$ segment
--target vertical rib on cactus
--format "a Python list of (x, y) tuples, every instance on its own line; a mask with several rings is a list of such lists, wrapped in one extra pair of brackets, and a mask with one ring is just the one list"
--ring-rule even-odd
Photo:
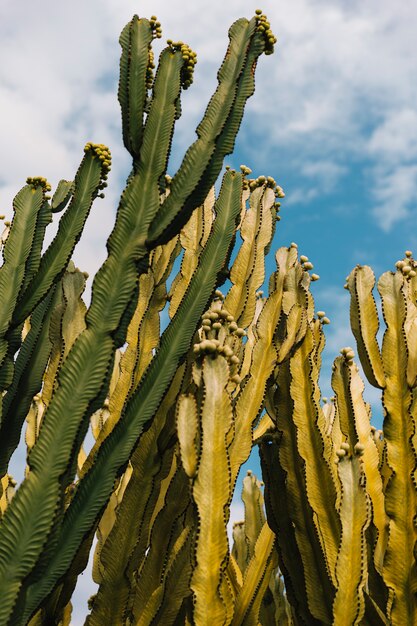
[[(317, 537), (313, 536), (313, 542), (300, 540), (300, 532), (308, 533), (309, 527), (308, 522), (305, 529), (299, 527), (312, 516), (305, 499), (294, 499), (295, 493), (287, 481), (296, 475), (290, 468), (286, 471), (281, 464), (280, 457), (285, 454), (290, 461), (292, 457), (290, 437), (284, 431), (278, 438), (276, 434), (260, 443), (260, 451), (262, 472), (265, 482), (265, 499), (268, 523), (277, 536), (277, 546), (280, 569), (283, 573), (287, 595), (296, 616), (300, 618), (304, 623), (318, 626), (323, 623), (323, 619), (317, 618), (313, 615), (324, 611), (319, 608), (326, 605), (323, 601), (322, 581), (315, 576), (315, 557), (312, 545), (317, 552), (318, 543)], [(307, 576), (316, 580), (316, 587), (315, 594), (319, 596), (316, 601), (307, 595)], [(282, 379), (283, 385), (277, 387), (285, 393), (278, 392), (277, 400), (285, 394), (282, 405), (285, 408), (285, 397), (288, 401), (288, 386)], [(287, 362), (279, 369), (279, 376), (289, 375)], [(294, 470), (298, 469), (300, 463), (295, 463)], [(294, 514), (297, 521), (297, 526), (293, 518)], [(319, 607), (314, 606), (318, 601)], [(299, 505), (301, 510), (297, 513)]]
[(118, 94), (122, 115), (122, 124), (124, 145), (136, 162), (139, 158), (143, 135), (143, 121), (148, 91), (148, 81), (147, 76), (149, 65), (149, 55), (153, 38), (153, 33), (148, 20), (135, 15), (122, 31), (119, 41), (122, 48), (120, 63), (120, 76)]
[(252, 445), (252, 427), (254, 422), (259, 415), (264, 397), (267, 380), (273, 371), (277, 361), (277, 348), (273, 339), (282, 313), (281, 309), (283, 300), (286, 296), (285, 282), (287, 274), (295, 263), (292, 249), (282, 248), (277, 252), (277, 270), (270, 282), (270, 294), (266, 300), (257, 320), (254, 332), (257, 340), (251, 353), (249, 377), (246, 383), (236, 399), (236, 410), (237, 414), (235, 435), (231, 445), (232, 481), (236, 480), (240, 466), (249, 456)]
[(38, 214), (45, 202), (46, 183), (37, 180), (35, 183), (26, 185), (16, 196), (13, 202), (14, 216), (4, 248), (3, 253), (4, 262), (0, 269), (0, 293), (2, 305), (0, 311), (0, 387), (2, 391), (9, 386), (13, 373), (13, 366), (12, 355), (8, 355), (8, 340), (6, 335), (10, 328), (13, 315), (19, 295), (25, 280), (26, 264), (30, 256), (36, 233), (36, 226)]
[(233, 619), (230, 626), (236, 626), (243, 625), (248, 626), (259, 623), (259, 616), (262, 599), (268, 586), (271, 574), (276, 565), (276, 554), (274, 548), (275, 535), (271, 530), (266, 522), (265, 522), (260, 532), (254, 547), (254, 553), (245, 572), (242, 585), (236, 598)]
[(351, 327), (357, 343), (359, 356), (365, 373), (370, 383), (378, 388), (384, 388), (385, 384), (384, 372), (379, 348), (376, 337), (379, 327), (378, 315), (375, 302), (372, 293), (375, 283), (375, 277), (371, 269), (367, 266), (357, 266), (348, 277), (347, 283), (351, 296), (350, 315)]
[(37, 306), (30, 319), (30, 329), (23, 342), (16, 359), (12, 381), (3, 399), (3, 416), (0, 431), (0, 476), (5, 474), (10, 459), (19, 442), (23, 423), (28, 412), (33, 397), (41, 390), (42, 380), (50, 354), (51, 344), (49, 337), (50, 320), (53, 309), (54, 293), (53, 289), (44, 300)]
[[(309, 428), (305, 424), (301, 427), (294, 418), (295, 409), (292, 394), (294, 382), (293, 375), (301, 388), (302, 382), (301, 374), (303, 369), (298, 363), (303, 359), (309, 368), (308, 351), (312, 351), (311, 336), (309, 331), (302, 345), (309, 341), (302, 355), (298, 356), (298, 350), (294, 356), (301, 375), (296, 375), (296, 364), (287, 360), (278, 369), (273, 400), (270, 406), (276, 414), (271, 416), (276, 421), (277, 429), (280, 434), (278, 458), (273, 461), (271, 457), (278, 448), (275, 444), (262, 444), (261, 449), (265, 464), (271, 468), (265, 477), (266, 489), (267, 516), (269, 520), (271, 506), (277, 511), (276, 524), (271, 525), (277, 536), (280, 568), (283, 572), (291, 603), (303, 619), (317, 620), (326, 624), (331, 624), (331, 608), (334, 595), (333, 572), (330, 571), (329, 557), (325, 557), (322, 540), (323, 534), (317, 514), (317, 487), (314, 483), (308, 487), (307, 460), (300, 454), (299, 443), (304, 437), (301, 453), (312, 438), (308, 431), (315, 428), (309, 408), (305, 406), (305, 420), (313, 422)], [(330, 543), (330, 552), (333, 542), (333, 566), (336, 562), (339, 534)], [(322, 459), (323, 468), (319, 468), (319, 474), (328, 471)], [(309, 475), (314, 469), (314, 458), (311, 463)], [(311, 387), (307, 387), (305, 394), (312, 393)], [(326, 511), (325, 515), (332, 515), (332, 511)], [(314, 498), (316, 512), (313, 507)], [(316, 447), (311, 443), (311, 448)]]
[(191, 582), (191, 588), (195, 594), (194, 617), (200, 626), (216, 623), (224, 623), (227, 615), (225, 601), (222, 595), (223, 571), (228, 553), (227, 535), (224, 520), (224, 511), (230, 499), (230, 462), (226, 444), (226, 435), (233, 422), (231, 400), (226, 391), (229, 375), (229, 368), (225, 357), (214, 353), (212, 358), (207, 355), (202, 361), (202, 379), (204, 398), (201, 409), (201, 447), (196, 477), (193, 481), (192, 495), (198, 510), (198, 528), (196, 548), (196, 563)]
[(371, 520), (371, 508), (365, 485), (365, 477), (361, 465), (360, 456), (363, 452), (363, 447), (359, 443), (360, 447), (356, 446), (353, 456), (346, 456), (346, 451), (342, 449), (339, 453), (345, 453), (339, 458), (338, 470), (342, 494), (339, 510), (342, 532), (335, 570), (337, 583), (337, 588), (333, 605), (333, 624), (361, 625), (365, 610), (364, 590), (367, 585), (367, 559), (365, 543), (365, 532)]
[(336, 403), (340, 428), (346, 441), (352, 446), (358, 443), (363, 446), (365, 452), (361, 461), (366, 479), (366, 489), (372, 502), (373, 522), (377, 531), (377, 540), (374, 549), (374, 561), (377, 571), (382, 574), (383, 559), (388, 538), (388, 520), (385, 510), (382, 478), (379, 471), (379, 454), (371, 432), (370, 417), (363, 397), (364, 385), (355, 364), (351, 364), (346, 356), (336, 358), (333, 368), (332, 385), (336, 395)]
[(182, 229), (180, 233), (180, 241), (184, 252), (179, 273), (174, 279), (170, 291), (170, 304), (169, 311), (170, 319), (174, 316), (187, 288), (193, 274), (198, 264), (201, 253), (206, 243), (211, 230), (214, 217), (215, 192), (213, 187), (202, 205), (193, 212), (189, 220)]
[(415, 434), (416, 424), (415, 408), (412, 393), (407, 384), (407, 346), (404, 329), (408, 306), (414, 306), (413, 302), (407, 302), (407, 280), (399, 270), (395, 273), (387, 272), (382, 275), (378, 283), (378, 289), (381, 296), (384, 319), (387, 327), (383, 337), (382, 355), (386, 384), (383, 394), (383, 405), (386, 412), (384, 420), (384, 438), (386, 442), (387, 462), (392, 472), (385, 491), (385, 502), (387, 514), (390, 519), (389, 526), (388, 544), (384, 559), (383, 576), (392, 593), (388, 608), (388, 615), (394, 624), (414, 623), (417, 618), (415, 595), (417, 591), (417, 568), (414, 557), (417, 535), (417, 531), (414, 521), (417, 499), (415, 479), (416, 453), (413, 438)]
[(126, 339), (128, 345), (122, 355), (120, 362), (120, 374), (115, 382), (114, 391), (109, 393), (108, 417), (96, 437), (96, 441), (85, 462), (81, 471), (80, 478), (84, 475), (94, 462), (95, 455), (102, 442), (112, 429), (120, 417), (127, 399), (134, 391), (152, 357), (152, 350), (156, 348), (159, 342), (159, 313), (166, 300), (166, 290), (165, 283), (167, 276), (170, 272), (177, 253), (177, 238), (175, 238), (162, 249), (158, 247), (150, 254), (150, 265), (147, 273), (140, 276), (139, 281), (139, 296), (135, 311), (128, 328)]
[(273, 234), (272, 227), (273, 223), (271, 211), (275, 198), (273, 190), (263, 185), (250, 194), (250, 208), (245, 212), (240, 230), (240, 234), (243, 241), (230, 272), (230, 279), (233, 284), (225, 300), (225, 306), (235, 318), (237, 324), (245, 329), (252, 320), (255, 311), (256, 293), (264, 281), (265, 273), (265, 265), (264, 261), (265, 249), (270, 242)]

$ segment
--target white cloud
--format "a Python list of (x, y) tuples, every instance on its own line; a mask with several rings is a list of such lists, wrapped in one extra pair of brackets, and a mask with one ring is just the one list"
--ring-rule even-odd
[(376, 184), (373, 193), (376, 202), (372, 212), (381, 228), (386, 231), (389, 231), (394, 223), (400, 220), (408, 217), (417, 204), (417, 164), (399, 164), (391, 170), (387, 167), (376, 168), (375, 176)]

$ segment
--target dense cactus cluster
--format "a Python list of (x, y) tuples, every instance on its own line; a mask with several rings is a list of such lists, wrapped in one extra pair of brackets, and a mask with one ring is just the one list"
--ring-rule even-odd
[[(251, 170), (243, 164), (238, 172), (227, 166), (217, 198), (214, 188), (224, 158), (233, 145), (246, 100), (253, 91), (253, 71), (260, 53), (272, 53), (275, 42), (267, 17), (257, 10), (255, 19), (235, 21), (229, 32), (230, 44), (218, 77), (219, 83), (182, 164), (172, 178), (166, 173), (175, 121), (179, 117), (181, 91), (191, 85), (196, 56), (185, 43), (170, 41), (161, 54), (154, 79), (152, 41), (162, 35), (158, 20), (134, 17), (122, 32), (119, 93), (125, 145), (132, 157), (132, 168), (120, 200), (116, 222), (107, 244), (108, 257), (94, 279), (90, 307), (82, 301), (87, 276), (70, 260), (94, 200), (106, 186), (112, 158), (106, 145), (89, 142), (73, 181), (61, 180), (54, 193), (44, 177), (29, 177), (13, 203), (13, 220), (4, 222), (0, 279), (0, 626), (70, 626), (75, 581), (85, 568), (96, 536), (92, 577), (99, 588), (88, 604), (87, 626), (190, 626), (200, 626), (403, 625), (417, 623), (416, 511), (417, 409), (417, 264), (410, 251), (378, 280), (382, 320), (374, 297), (375, 277), (370, 267), (357, 266), (346, 279), (351, 298), (350, 316), (358, 357), (369, 383), (382, 391), (383, 428), (375, 429), (353, 348), (344, 346), (332, 365), (333, 398), (322, 398), (319, 383), (327, 315), (316, 309), (310, 286), (319, 276), (294, 242), (275, 251), (276, 269), (266, 282), (265, 258), (273, 242), (283, 190), (271, 176), (250, 179)], [(260, 450), (263, 482), (249, 471), (243, 480), (244, 520), (233, 524), (233, 545), (229, 546), (228, 525), (239, 473), (255, 446)], [(8, 465), (22, 438), (27, 452), (25, 479), (17, 486)], [(53, 214), (63, 211), (56, 237), (42, 254), (44, 235)], [(161, 334), (161, 314), (171, 319)], [(379, 324), (384, 324), (383, 341), (379, 342)], [(95, 442), (87, 446), (89, 429)]]

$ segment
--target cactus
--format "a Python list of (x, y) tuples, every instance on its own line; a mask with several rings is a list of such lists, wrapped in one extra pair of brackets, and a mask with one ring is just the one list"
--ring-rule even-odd
[(276, 534), (279, 565), (283, 573), (287, 595), (295, 618), (303, 623), (386, 624), (416, 623), (417, 572), (415, 560), (416, 536), (415, 518), (416, 502), (415, 468), (416, 464), (414, 397), (415, 379), (415, 335), (416, 303), (415, 263), (409, 251), (404, 260), (398, 262), (396, 271), (383, 274), (378, 283), (385, 326), (382, 348), (378, 345), (379, 318), (372, 290), (376, 281), (369, 267), (356, 267), (346, 281), (351, 297), (351, 322), (364, 372), (372, 384), (383, 389), (384, 422), (382, 431), (376, 431), (370, 422), (371, 412), (363, 398), (364, 384), (360, 377), (352, 347), (343, 348), (333, 364), (332, 384), (335, 395), (331, 402), (320, 403), (317, 365), (323, 342), (323, 334), (319, 320), (324, 321), (324, 313), (318, 311), (318, 320), (310, 319), (304, 341), (275, 372), (268, 387), (266, 406), (272, 426), (260, 438), (260, 444), (268, 521)]
[[(270, 177), (250, 178), (251, 170), (242, 165), (239, 172), (226, 167), (218, 197), (213, 189), (225, 156), (232, 150), (247, 98), (254, 92), (254, 66), (261, 53), (272, 53), (275, 42), (267, 17), (258, 9), (253, 20), (238, 20), (229, 30), (229, 46), (218, 76), (218, 86), (197, 129), (197, 136), (173, 178), (165, 173), (176, 119), (181, 115), (180, 94), (191, 86), (197, 56), (185, 43), (168, 40), (155, 71), (152, 41), (162, 35), (159, 21), (134, 17), (122, 32), (119, 92), (125, 145), (132, 157), (132, 166), (108, 243), (108, 257), (94, 279), (90, 308), (83, 303), (86, 276), (70, 260), (94, 200), (103, 194), (111, 164), (110, 151), (101, 144), (88, 143), (74, 181), (61, 180), (51, 200), (47, 180), (32, 176), (14, 200), (14, 220), (6, 222), (0, 241), (4, 261), (0, 269), (0, 411), (0, 625), (70, 624), (74, 586), (86, 565), (96, 535), (93, 570), (98, 592), (89, 600), (88, 626), (172, 624), (278, 625), (321, 624), (413, 624), (417, 621), (416, 504), (417, 265), (410, 251), (378, 281), (385, 331), (381, 347), (378, 338), (380, 322), (373, 291), (376, 282), (371, 268), (357, 266), (347, 279), (352, 329), (363, 370), (370, 383), (383, 390), (384, 430), (375, 430), (352, 347), (343, 347), (333, 364), (331, 400), (321, 398), (319, 380), (327, 314), (316, 310), (309, 284), (318, 279), (311, 261), (293, 244), (276, 250), (276, 266), (264, 295), (265, 259), (273, 240), (283, 189)], [(228, 540), (228, 526), (239, 473), (255, 446), (259, 446), (264, 484), (249, 471), (243, 481), (244, 521), (234, 523), (232, 548)], [(26, 478), (18, 488), (8, 464), (24, 429), (27, 454)], [(42, 255), (43, 237), (53, 214), (63, 211), (56, 238)], [(160, 317), (166, 309), (171, 320), (161, 334)], [(95, 440), (90, 450), (84, 442), (89, 427)]]
[[(201, 316), (226, 270), (240, 213), (246, 173), (226, 172), (210, 225), (199, 260), (187, 277), (187, 287), (178, 298), (176, 315), (160, 340), (157, 315), (167, 300), (163, 285), (179, 247), (171, 243), (205, 199), (221, 170), (223, 158), (232, 151), (246, 101), (254, 91), (254, 68), (260, 54), (272, 52), (274, 40), (265, 16), (258, 14), (251, 20), (239, 19), (229, 30), (229, 46), (218, 76), (218, 84), (197, 131), (197, 137), (171, 181), (167, 183), (166, 170), (175, 122), (180, 114), (180, 93), (191, 86), (196, 55), (186, 44), (170, 41), (161, 54), (155, 76), (152, 41), (161, 36), (161, 27), (154, 16), (149, 20), (135, 16), (122, 32), (119, 93), (125, 146), (132, 156), (133, 167), (121, 197), (115, 225), (107, 243), (108, 257), (93, 280), (92, 302), (87, 311), (80, 299), (84, 280), (80, 272), (68, 264), (94, 200), (103, 195), (111, 165), (110, 150), (101, 144), (88, 143), (73, 182), (61, 181), (51, 201), (47, 194), (51, 187), (43, 177), (32, 177), (14, 200), (14, 216), (2, 236), (4, 262), (0, 270), (0, 377), (2, 401), (0, 460), (2, 480), (2, 517), (0, 531), (0, 623), (26, 623), (42, 605), (43, 617), (68, 614), (66, 598), (85, 559), (93, 533), (116, 483), (121, 479), (144, 429), (150, 426), (190, 346)], [(13, 480), (7, 475), (8, 462), (18, 444), (25, 417), (27, 421), (28, 466), (25, 479), (11, 499)], [(105, 403), (110, 389), (117, 394), (109, 405), (111, 418), (88, 459), (83, 458), (82, 444), (90, 422)], [(56, 237), (42, 255), (42, 240), (52, 213), (64, 210)], [(127, 368), (116, 392), (111, 379), (119, 361)], [(150, 276), (149, 264), (158, 253), (167, 265)], [(129, 352), (124, 360), (118, 351), (130, 331)], [(139, 335), (134, 346), (132, 320)], [(153, 280), (146, 301), (146, 280)]]

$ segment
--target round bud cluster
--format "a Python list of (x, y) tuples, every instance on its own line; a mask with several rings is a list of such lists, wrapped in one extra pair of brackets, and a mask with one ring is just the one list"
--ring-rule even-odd
[[(304, 271), (308, 271), (313, 269), (313, 264), (311, 263), (306, 255), (301, 255), (300, 258), (300, 262)], [(310, 275), (311, 282), (312, 281), (316, 281), (320, 279), (319, 275), (315, 273), (314, 273)], [(327, 317), (326, 319), (327, 321), (322, 323), (330, 323)], [(291, 243), (291, 247), (295, 247), (292, 245)]]
[(194, 68), (197, 62), (197, 54), (186, 44), (182, 42), (174, 42), (171, 40), (167, 40), (168, 45), (171, 48), (172, 52), (179, 51), (181, 52), (184, 63), (181, 72), (181, 84), (184, 89), (186, 89), (192, 84), (193, 80)]
[(263, 14), (261, 9), (255, 10), (257, 25), (257, 31), (263, 34), (265, 41), (265, 54), (267, 55), (272, 54), (274, 50), (274, 46), (277, 42), (277, 39), (273, 33), (270, 27), (270, 23), (268, 20), (267, 16)]
[(148, 62), (146, 72), (146, 85), (147, 89), (151, 89), (153, 84), (154, 78), (154, 72), (153, 70), (155, 69), (154, 56), (153, 50), (149, 46), (148, 53)]
[(354, 454), (358, 456), (363, 456), (365, 450), (365, 446), (359, 442), (357, 442), (354, 447)]
[[(270, 188), (274, 191), (276, 198), (284, 198), (285, 194), (282, 188), (276, 182), (272, 176), (264, 177), (266, 176), (262, 175), (257, 178), (250, 180), (250, 188), (252, 192), (257, 188), (264, 186), (264, 185), (268, 188)], [(250, 171), (247, 172), (251, 174), (251, 170), (249, 168), (245, 168)], [(244, 165), (240, 168), (245, 167)]]
[(252, 172), (252, 170), (248, 167), (245, 165), (241, 165), (240, 168), (241, 171), (243, 176), (246, 176), (251, 174)]
[(34, 190), (38, 188), (39, 187), (41, 187), (44, 193), (47, 192), (51, 191), (51, 186), (48, 182), (46, 178), (39, 176), (35, 176), (37, 177), (29, 177), (26, 179), (26, 183), (31, 186)]
[(337, 450), (336, 451), (336, 457), (337, 455), (339, 461), (341, 460), (349, 454), (350, 447), (348, 443), (346, 442), (342, 442), (339, 449)]
[(400, 260), (396, 262), (396, 268), (402, 273), (405, 278), (414, 278), (417, 273), (417, 265), (412, 256), (412, 252), (409, 250), (405, 251), (405, 256), (404, 260)]
[(246, 333), (243, 328), (239, 328), (233, 316), (227, 310), (222, 307), (224, 297), (222, 293), (216, 291), (217, 298), (214, 302), (212, 308), (202, 315), (202, 325), (200, 331), (201, 342), (194, 344), (193, 351), (196, 356), (200, 356), (209, 355), (214, 358), (219, 355), (225, 357), (230, 367), (231, 381), (239, 385), (241, 381), (238, 371), (240, 360), (236, 353), (236, 349), (240, 348), (240, 340)]
[[(111, 167), (111, 154), (109, 149), (106, 145), (102, 144), (96, 144), (89, 141), (84, 148), (84, 152), (87, 153), (92, 152), (94, 156), (97, 156), (101, 162), (102, 170), (102, 180), (97, 189), (104, 189), (107, 185), (108, 172), (110, 171)], [(104, 198), (104, 194), (102, 193), (97, 195), (98, 197)]]
[(329, 324), (330, 322), (329, 318), (326, 315), (324, 311), (318, 311), (317, 314), (318, 319), (320, 320), (323, 325)]
[(353, 365), (353, 360), (355, 356), (355, 354), (352, 348), (350, 347), (345, 347), (340, 350), (341, 355), (345, 358), (345, 363), (349, 366)]
[(149, 23), (151, 27), (154, 40), (156, 38), (160, 39), (162, 36), (162, 32), (161, 23), (158, 21), (156, 16), (151, 16), (150, 20), (149, 18)]

